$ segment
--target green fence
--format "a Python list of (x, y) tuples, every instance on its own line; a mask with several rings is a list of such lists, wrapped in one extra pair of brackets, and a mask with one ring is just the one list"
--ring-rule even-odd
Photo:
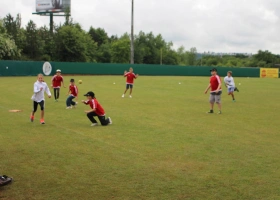
[[(132, 65), (126, 64), (110, 64), (88, 63), (77, 63), (55, 62), (50, 62), (52, 66), (52, 74), (54, 74), (56, 69), (61, 69), (63, 74), (95, 75), (122, 75), (124, 70), (128, 70)], [(212, 67), (188, 66), (178, 66), (156, 65), (149, 65), (137, 64), (133, 66), (135, 73), (142, 75), (165, 76), (208, 76), (210, 75), (209, 71)], [(18, 61), (0, 61), (0, 76), (34, 76), (38, 74), (43, 72), (43, 66), (44, 62)], [(236, 68), (218, 67), (218, 73), (224, 76), (229, 70), (233, 71), (233, 75), (236, 77), (260, 77), (260, 68)]]

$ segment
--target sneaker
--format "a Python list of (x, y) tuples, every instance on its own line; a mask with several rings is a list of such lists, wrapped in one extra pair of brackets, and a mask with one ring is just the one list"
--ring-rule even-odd
[(122, 97), (123, 98), (126, 96), (123, 94)]
[(1, 176), (0, 177), (0, 186), (4, 186), (8, 184), (12, 183), (13, 180), (14, 179), (5, 175)]
[(112, 124), (113, 123), (110, 117), (108, 117), (109, 121), (109, 124)]
[(220, 111), (216, 114), (222, 114), (222, 112)]
[(214, 113), (213, 110), (211, 110), (206, 113), (210, 114), (213, 114)]
[(77, 108), (76, 107), (78, 103), (79, 102), (75, 102), (75, 105), (73, 105), (73, 108)]
[(72, 107), (70, 106), (68, 107), (65, 108), (67, 109), (72, 109)]
[(30, 118), (31, 122), (35, 121), (34, 120), (34, 116), (31, 115)]
[(97, 123), (92, 123), (91, 126), (97, 126), (99, 124)]
[(58, 99), (55, 99), (55, 102), (58, 102)]
[(132, 98), (131, 94), (129, 97)]
[(44, 119), (41, 119), (40, 122), (41, 124), (45, 124), (45, 123)]
[(231, 101), (236, 102), (235, 98), (234, 100)]

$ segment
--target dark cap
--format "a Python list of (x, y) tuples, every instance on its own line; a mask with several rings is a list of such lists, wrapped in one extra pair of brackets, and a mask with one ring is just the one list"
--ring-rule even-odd
[(218, 69), (214, 68), (210, 70), (210, 72), (214, 71), (217, 72), (217, 70)]
[(70, 79), (70, 82), (75, 82), (74, 79)]
[(91, 96), (93, 99), (95, 96), (95, 94), (91, 91), (88, 92), (88, 93), (83, 96)]

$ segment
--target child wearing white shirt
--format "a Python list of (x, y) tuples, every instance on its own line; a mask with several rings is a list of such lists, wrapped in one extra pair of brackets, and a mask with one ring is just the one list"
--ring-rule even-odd
[(226, 84), (228, 91), (228, 95), (231, 95), (232, 97), (233, 102), (235, 102), (235, 100), (234, 91), (238, 91), (239, 93), (239, 90), (235, 87), (235, 83), (233, 78), (232, 76), (232, 72), (230, 71), (228, 71), (227, 75), (224, 79), (225, 84)]
[(35, 121), (34, 120), (34, 115), (37, 110), (38, 105), (40, 105), (41, 111), (41, 117), (40, 122), (41, 124), (45, 124), (44, 117), (44, 108), (45, 102), (44, 93), (45, 91), (50, 99), (51, 97), (51, 93), (48, 86), (44, 81), (44, 79), (43, 74), (38, 74), (38, 79), (34, 84), (34, 93), (31, 99), (33, 100), (33, 110), (30, 117), (31, 122)]

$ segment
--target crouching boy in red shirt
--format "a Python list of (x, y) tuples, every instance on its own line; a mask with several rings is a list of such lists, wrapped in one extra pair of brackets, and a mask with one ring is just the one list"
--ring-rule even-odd
[(91, 105), (90, 106), (92, 110), (86, 111), (84, 112), (87, 113), (87, 116), (92, 123), (91, 127), (92, 126), (94, 126), (98, 125), (97, 121), (93, 118), (96, 116), (98, 117), (100, 122), (102, 125), (103, 126), (107, 126), (108, 124), (112, 124), (112, 121), (110, 117), (109, 116), (106, 120), (105, 116), (105, 112), (104, 110), (95, 97), (95, 94), (91, 91), (84, 95), (85, 96), (87, 97), (87, 100), (82, 100), (82, 104), (83, 103), (87, 105)]

